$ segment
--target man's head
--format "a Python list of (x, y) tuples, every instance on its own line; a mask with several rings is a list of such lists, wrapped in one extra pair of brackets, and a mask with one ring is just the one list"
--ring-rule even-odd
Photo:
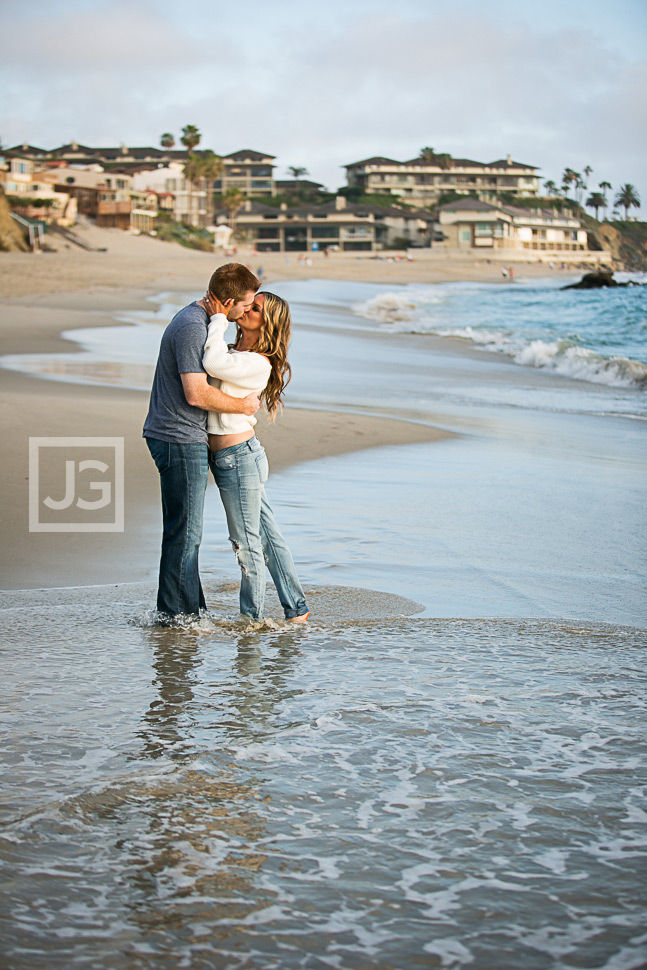
[(260, 283), (256, 276), (244, 265), (237, 263), (229, 263), (221, 266), (213, 273), (209, 283), (209, 291), (225, 306), (228, 320), (235, 321), (251, 308), (256, 290), (260, 287)]

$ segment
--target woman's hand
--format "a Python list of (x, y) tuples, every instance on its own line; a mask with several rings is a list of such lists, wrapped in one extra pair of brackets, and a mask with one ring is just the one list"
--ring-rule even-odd
[(227, 307), (212, 293), (208, 291), (204, 298), (199, 303), (206, 311), (210, 317), (218, 313), (222, 313), (226, 315), (227, 311)]

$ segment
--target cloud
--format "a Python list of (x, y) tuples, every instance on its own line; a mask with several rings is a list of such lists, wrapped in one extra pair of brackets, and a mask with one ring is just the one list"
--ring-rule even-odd
[[(605, 40), (600, 30), (544, 25), (541, 29), (511, 8), (506, 18), (469, 1), (445, 9), (406, 0), (397, 9), (387, 2), (339, 4), (337, 0), (315, 7), (289, 2), (269, 7), (247, 0), (225, 10), (197, 0), (181, 6), (164, 1), (139, 0), (97, 3), (90, 0), (25, 1), (10, 18), (5, 11), (5, 76), (13, 95), (1, 129), (6, 141), (24, 139), (50, 147), (70, 138), (96, 144), (156, 144), (160, 133), (194, 123), (204, 132), (204, 144), (224, 153), (244, 145), (277, 154), (279, 165), (306, 164), (312, 176), (335, 187), (344, 180), (339, 166), (374, 153), (409, 158), (424, 145), (489, 162), (506, 154), (542, 167), (545, 177), (559, 175), (565, 165), (582, 168), (588, 162), (610, 181), (640, 181), (645, 129), (638, 120), (645, 100), (645, 70)], [(24, 33), (30, 24), (30, 71), (24, 72)]]

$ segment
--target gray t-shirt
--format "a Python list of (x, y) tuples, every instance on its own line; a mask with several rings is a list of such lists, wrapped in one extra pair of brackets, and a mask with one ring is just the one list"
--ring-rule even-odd
[(187, 403), (180, 375), (184, 373), (204, 373), (202, 362), (209, 321), (206, 311), (194, 302), (177, 313), (163, 334), (151, 393), (149, 411), (144, 425), (143, 436), (178, 443), (207, 443), (208, 439), (206, 429), (207, 411)]

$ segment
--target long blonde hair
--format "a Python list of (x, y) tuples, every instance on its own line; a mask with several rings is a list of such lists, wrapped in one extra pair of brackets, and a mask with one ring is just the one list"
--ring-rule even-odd
[[(262, 310), (263, 325), (258, 334), (258, 338), (253, 350), (267, 357), (271, 365), (271, 371), (266, 388), (260, 393), (260, 398), (266, 409), (271, 421), (275, 420), (277, 412), (283, 406), (282, 395), (291, 377), (291, 368), (287, 360), (287, 354), (291, 330), (291, 317), (289, 305), (281, 298), (269, 292), (261, 291), (264, 298)], [(235, 347), (242, 336), (242, 331), (237, 324)]]

